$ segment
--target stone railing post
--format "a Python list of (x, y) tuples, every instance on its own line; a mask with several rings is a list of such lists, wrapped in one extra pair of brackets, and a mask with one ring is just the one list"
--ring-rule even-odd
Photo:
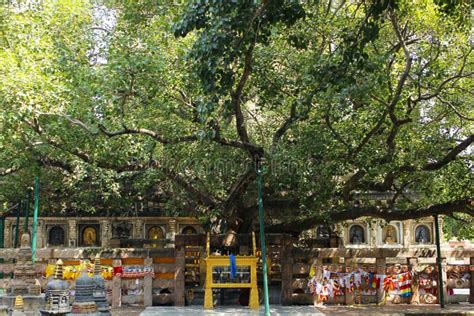
[[(381, 275), (385, 275), (386, 271), (386, 258), (384, 257), (380, 257), (376, 258), (376, 274)], [(380, 285), (377, 290), (377, 303), (381, 304), (384, 300), (386, 294), (383, 287), (383, 279), (380, 280)]]
[[(144, 277), (144, 283), (143, 287), (144, 291), (144, 306), (147, 307), (152, 306), (152, 299), (153, 281), (153, 277), (150, 273), (146, 273)], [(151, 258), (145, 258), (144, 261), (144, 266), (152, 268), (153, 264), (153, 259)]]
[[(355, 289), (351, 289), (346, 286), (345, 289), (344, 304), (347, 305), (353, 305), (355, 301), (355, 297), (354, 293)], [(346, 273), (351, 270), (352, 270), (353, 263), (353, 259), (351, 258), (345, 258), (344, 262), (345, 262)]]
[(469, 303), (474, 304), (474, 257), (470, 257), (470, 276), (471, 274), (470, 283), (470, 290)]
[(280, 258), (281, 268), (281, 301), (282, 305), (292, 305), (292, 294), (293, 272), (292, 240), (288, 235), (288, 238), (282, 238), (281, 259)]
[[(318, 282), (321, 282), (323, 278), (323, 259), (319, 253), (318, 252), (318, 256), (315, 261), (314, 258), (312, 264), (314, 265), (315, 277)], [(322, 303), (319, 300), (319, 295), (314, 295), (313, 298), (313, 304), (316, 306)]]
[(185, 246), (183, 240), (179, 237), (175, 239), (175, 254), (176, 258), (175, 267), (175, 306), (185, 306)]
[[(122, 286), (121, 281), (121, 277), (114, 274), (112, 284), (112, 308), (116, 308), (121, 306)], [(122, 263), (120, 259), (117, 259), (113, 260), (113, 267), (121, 267)]]
[(419, 278), (417, 272), (418, 258), (407, 258), (408, 262), (409, 268), (412, 272), (413, 277), (412, 278), (412, 296), (410, 302), (410, 304), (418, 304), (420, 303), (419, 294)]

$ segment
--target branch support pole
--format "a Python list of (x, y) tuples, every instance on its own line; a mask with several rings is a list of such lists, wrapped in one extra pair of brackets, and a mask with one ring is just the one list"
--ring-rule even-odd
[(20, 213), (22, 208), (23, 202), (21, 199), (17, 210), (16, 224), (15, 231), (15, 236), (13, 248), (17, 248), (19, 239), (19, 231), (20, 217)]
[(34, 212), (33, 223), (32, 244), (32, 262), (35, 263), (36, 257), (36, 251), (37, 231), (38, 218), (39, 200), (39, 177), (35, 176), (34, 198)]
[(25, 215), (24, 226), (23, 233), (27, 233), (28, 231), (29, 218), (30, 196), (30, 192), (29, 189), (26, 195), (25, 210)]
[(440, 230), (439, 223), (438, 214), (434, 215), (435, 222), (436, 238), (437, 260), (438, 271), (439, 297), (439, 303), (441, 308), (445, 308), (444, 286), (443, 277), (443, 269), (441, 253), (440, 236)]
[(261, 170), (257, 169), (258, 198), (259, 218), (260, 234), (260, 238), (262, 257), (262, 264), (264, 299), (265, 315), (270, 316), (269, 296), (268, 289), (268, 280), (267, 267), (266, 254), (267, 256), (266, 249), (264, 227), (264, 217), (263, 194), (263, 178)]

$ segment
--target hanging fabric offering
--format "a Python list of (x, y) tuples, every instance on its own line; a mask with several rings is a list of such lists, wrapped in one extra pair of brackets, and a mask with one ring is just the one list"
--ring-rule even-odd
[(379, 286), (378, 278), (377, 277), (374, 273), (370, 272), (369, 273), (369, 283), (368, 281), (369, 288), (373, 289), (377, 289)]
[(229, 257), (230, 261), (230, 274), (231, 278), (235, 278), (236, 276), (237, 267), (236, 264), (236, 260), (235, 255), (231, 254), (230, 255)]
[(395, 289), (395, 287), (392, 276), (388, 275), (384, 278), (384, 287), (383, 287), (386, 292), (387, 292), (391, 291)]
[(331, 292), (331, 290), (326, 278), (325, 279), (320, 287), (319, 296), (319, 300), (322, 302), (327, 301)]
[(406, 272), (398, 275), (398, 281), (401, 295), (400, 293), (401, 298), (402, 297), (410, 297), (412, 293), (411, 292), (411, 283), (412, 281), (411, 274), (410, 272)]
[(317, 282), (316, 277), (313, 276), (309, 281), (307, 285), (310, 291), (310, 292), (313, 296), (319, 294), (318, 291), (318, 287), (319, 283)]

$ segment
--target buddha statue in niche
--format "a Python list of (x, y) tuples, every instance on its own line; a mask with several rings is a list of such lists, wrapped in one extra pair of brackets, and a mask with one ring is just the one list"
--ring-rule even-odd
[(384, 243), (389, 244), (394, 244), (398, 242), (395, 229), (392, 225), (388, 225), (386, 229)]
[(96, 230), (92, 227), (86, 227), (88, 228), (84, 229), (83, 236), (84, 245), (89, 246), (94, 246), (96, 243), (97, 239)]

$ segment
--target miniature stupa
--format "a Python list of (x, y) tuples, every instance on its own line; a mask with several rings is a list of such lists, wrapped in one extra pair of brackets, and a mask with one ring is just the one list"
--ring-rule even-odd
[(75, 301), (72, 305), (71, 315), (82, 315), (86, 314), (93, 315), (99, 315), (93, 294), (96, 287), (95, 282), (93, 278), (88, 276), (87, 268), (84, 268), (82, 272), (80, 277), (76, 280), (75, 287)]
[(59, 259), (56, 263), (55, 271), (53, 279), (46, 285), (45, 292), (45, 297), (46, 303), (45, 308), (40, 310), (42, 315), (63, 315), (68, 313), (71, 311), (70, 304), (70, 297), (69, 284), (63, 280), (63, 262)]
[(101, 275), (101, 263), (100, 256), (101, 255), (97, 254), (94, 264), (94, 272), (93, 279), (95, 284), (95, 288), (93, 294), (94, 300), (96, 304), (98, 310), (103, 316), (110, 315), (109, 306), (107, 302), (105, 282), (104, 278)]

